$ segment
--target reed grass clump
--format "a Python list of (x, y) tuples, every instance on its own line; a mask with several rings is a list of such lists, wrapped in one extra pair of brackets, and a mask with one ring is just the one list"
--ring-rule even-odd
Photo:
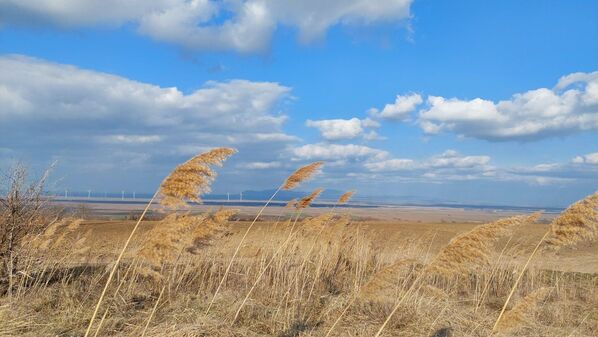
[(379, 270), (361, 289), (358, 296), (363, 301), (386, 301), (399, 290), (405, 289), (406, 283), (417, 271), (420, 267), (416, 259), (406, 259), (397, 261)]
[(594, 241), (596, 237), (597, 223), (598, 192), (597, 192), (573, 204), (552, 221), (547, 232), (539, 241), (518, 274), (518, 276), (511, 289), (494, 324), (492, 331), (496, 331), (501, 323), (502, 317), (524, 274), (534, 257), (541, 247), (556, 249), (566, 246), (572, 246), (584, 240)]
[(223, 236), (227, 235), (230, 233), (228, 220), (240, 211), (237, 209), (228, 209), (222, 208), (207, 217), (205, 217), (202, 223), (194, 228), (191, 233), (191, 246), (187, 247), (187, 251), (194, 254), (197, 254), (201, 248), (208, 246), (213, 240), (217, 240)]
[(205, 218), (202, 216), (194, 216), (187, 214), (180, 215), (176, 214), (169, 214), (162, 220), (155, 225), (146, 235), (147, 238), (140, 248), (136, 255), (142, 258), (154, 267), (160, 268), (165, 263), (171, 261), (182, 251), (191, 245), (191, 238), (190, 234), (197, 228), (202, 226)]
[(184, 163), (178, 166), (163, 180), (154, 196), (151, 198), (129, 235), (125, 243), (111, 269), (103, 289), (96, 304), (84, 336), (88, 337), (91, 332), (92, 327), (106, 293), (122, 258), (132, 239), (138, 227), (157, 195), (161, 195), (163, 200), (161, 202), (164, 206), (171, 207), (182, 205), (186, 205), (185, 198), (194, 201), (199, 201), (199, 194), (203, 192), (209, 191), (210, 183), (215, 179), (216, 173), (211, 169), (210, 165), (221, 165), (224, 160), (237, 151), (230, 148), (216, 148), (196, 156)]
[[(348, 202), (354, 192), (345, 192), (331, 208), (308, 209), (323, 190), (318, 188), (287, 208), (272, 209), (276, 222), (265, 219), (257, 225), (259, 232), (246, 236), (268, 203), (263, 206), (252, 222), (244, 221), (246, 214), (236, 217), (233, 209), (169, 211), (161, 221), (146, 221), (143, 226), (146, 231), (130, 244), (135, 248), (132, 254), (123, 255), (143, 216), (135, 224), (131, 232), (116, 227), (130, 224), (93, 220), (83, 223), (72, 217), (45, 222), (44, 229), (26, 237), (30, 247), (37, 246), (44, 264), (32, 269), (19, 269), (12, 296), (0, 296), (0, 336), (38, 336), (83, 335), (82, 318), (93, 316), (86, 330), (89, 336), (282, 336), (489, 336), (494, 333), (506, 336), (594, 336), (597, 330), (598, 280), (590, 273), (532, 269), (524, 273), (528, 264), (520, 261), (521, 247), (528, 248), (527, 233), (509, 239), (499, 257), (494, 251), (496, 241), (524, 224), (534, 222), (540, 214), (524, 215), (495, 221), (450, 238), (448, 233), (469, 225), (449, 223), (431, 227), (436, 233), (415, 234), (395, 231), (396, 222), (363, 217), (363, 212), (352, 218), (348, 211), (336, 215), (333, 208)], [(183, 164), (161, 184), (157, 195), (180, 205), (199, 199), (215, 176), (214, 172), (197, 167), (221, 164), (225, 155), (216, 150), (190, 169)], [(550, 229), (538, 245), (562, 245), (593, 240), (595, 209), (593, 197), (571, 207), (551, 223)], [(515, 305), (507, 306), (494, 331), (490, 325), (510, 288), (517, 292)], [(94, 249), (82, 262), (73, 260), (67, 249), (87, 244)], [(319, 167), (315, 162), (309, 169), (301, 170), (287, 187), (293, 188), (316, 172)], [(188, 180), (194, 187), (183, 192), (174, 192), (191, 171), (202, 177)], [(524, 227), (536, 234), (543, 224)], [(108, 247), (128, 235), (127, 244)], [(92, 324), (101, 306), (99, 323)], [(177, 188), (165, 189), (168, 180)], [(438, 245), (438, 237), (449, 244)], [(120, 254), (114, 262), (108, 257)], [(93, 296), (101, 290), (100, 300)], [(445, 283), (446, 277), (458, 276)]]
[(39, 251), (46, 251), (51, 249), (55, 249), (65, 244), (69, 236), (79, 229), (83, 219), (65, 218), (56, 221), (52, 223), (40, 234), (26, 237), (23, 244), (27, 245), (27, 248)]
[[(231, 269), (235, 259), (255, 223), (259, 218), (264, 210), (277, 194), (281, 190), (289, 190), (295, 188), (302, 182), (310, 179), (313, 175), (323, 164), (323, 162), (313, 162), (298, 169), (285, 179), (285, 180), (277, 189), (268, 200), (260, 209), (252, 222), (248, 227), (236, 248), (219, 283), (205, 312), (206, 316), (208, 314), (215, 300)], [(299, 202), (295, 206), (297, 209)]]

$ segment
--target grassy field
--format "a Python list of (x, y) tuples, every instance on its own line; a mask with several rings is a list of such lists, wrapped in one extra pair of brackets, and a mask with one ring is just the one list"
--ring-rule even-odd
[[(547, 228), (548, 224), (525, 224), (497, 242), (488, 263), (454, 279), (417, 279), (420, 272), (457, 234), (469, 231), (478, 225), (471, 223), (431, 223), (384, 220), (352, 221), (351, 210), (343, 210), (330, 218), (324, 214), (301, 218), (291, 233), (290, 212), (283, 212), (279, 221), (259, 222), (246, 240), (210, 312), (206, 314), (207, 307), (230, 258), (249, 222), (232, 220), (223, 224), (222, 232), (199, 245), (197, 252), (183, 251), (156, 270), (140, 252), (153, 229), (161, 225), (159, 221), (143, 222), (135, 240), (120, 266), (93, 329), (93, 335), (104, 336), (141, 335), (151, 317), (145, 336), (325, 336), (344, 310), (345, 312), (329, 336), (373, 336), (399, 300), (403, 302), (382, 334), (390, 336), (487, 336), (523, 260)], [(0, 300), (1, 334), (9, 336), (82, 336), (106, 276), (107, 271), (135, 222), (122, 220), (86, 220), (76, 226), (59, 242), (39, 251), (43, 255), (31, 257), (31, 269), (16, 278), (19, 285), (11, 296), (5, 295)], [(536, 306), (527, 310), (514, 327), (505, 330), (504, 335), (523, 336), (595, 336), (598, 330), (598, 246), (586, 244), (576, 250), (567, 250), (538, 259), (526, 273), (516, 293), (515, 305), (538, 289), (549, 289)], [(239, 307), (253, 285), (253, 290), (238, 314)], [(148, 274), (146, 267), (160, 272), (158, 277)]]
[[(598, 193), (588, 196), (557, 215), (437, 209), (397, 209), (309, 208), (321, 189), (283, 207), (241, 209), (189, 207), (185, 203), (207, 190), (215, 175), (209, 166), (220, 164), (233, 150), (217, 149), (198, 156), (176, 168), (160, 185), (158, 204), (148, 213), (134, 211), (127, 219), (110, 219), (104, 213), (75, 207), (77, 212), (58, 211), (40, 197), (41, 183), (24, 189), (22, 173), (3, 201), (0, 226), (2, 268), (0, 283), (0, 336), (12, 336), (422, 336), (598, 336), (598, 247), (595, 242), (598, 230)], [(297, 170), (279, 188), (292, 189), (315, 172), (321, 163), (313, 163)], [(344, 194), (337, 203), (346, 203), (351, 193)]]

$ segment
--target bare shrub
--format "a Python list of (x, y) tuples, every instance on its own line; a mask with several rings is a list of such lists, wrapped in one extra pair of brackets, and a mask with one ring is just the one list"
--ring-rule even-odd
[(8, 283), (8, 292), (12, 287), (12, 281), (18, 267), (20, 248), (25, 238), (39, 234), (48, 226), (46, 208), (48, 199), (43, 196), (43, 191), (50, 169), (46, 170), (40, 177), (31, 181), (28, 178), (28, 171), (23, 164), (18, 164), (7, 172), (4, 183), (7, 195), (0, 197), (0, 259), (2, 264), (0, 271), (0, 283)]

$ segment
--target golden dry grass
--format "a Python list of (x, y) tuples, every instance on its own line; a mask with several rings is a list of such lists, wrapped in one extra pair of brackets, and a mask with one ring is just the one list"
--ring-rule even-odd
[[(323, 190), (318, 188), (295, 204), (291, 215), (288, 208), (279, 208), (277, 223), (257, 223), (264, 205), (251, 223), (241, 225), (230, 220), (237, 210), (224, 209), (199, 213), (170, 211), (161, 221), (142, 224), (142, 217), (118, 237), (101, 237), (78, 219), (65, 219), (49, 224), (39, 235), (28, 237), (20, 252), (22, 256), (7, 289), (0, 294), (0, 335), (9, 336), (269, 336), (289, 337), (310, 336), (487, 336), (494, 334), (513, 336), (598, 336), (598, 278), (595, 273), (563, 272), (543, 268), (530, 262), (540, 244), (569, 246), (596, 239), (596, 194), (573, 205), (551, 223), (549, 230), (530, 253), (529, 240), (523, 240), (520, 229), (535, 222), (540, 214), (528, 214), (511, 217), (474, 227), (443, 242), (434, 250), (437, 234), (381, 236), (373, 226), (352, 219), (351, 214), (336, 214), (333, 207), (314, 216), (300, 217)], [(219, 165), (233, 153), (233, 149), (219, 148), (197, 156), (176, 168), (160, 185), (159, 193), (166, 205), (179, 206), (188, 200), (198, 201), (201, 193), (207, 191), (216, 174), (210, 166)], [(296, 170), (278, 189), (290, 189), (312, 176), (322, 164), (314, 163)], [(346, 192), (336, 204), (348, 202), (353, 192)], [(106, 240), (110, 246), (94, 246), (92, 242)], [(75, 249), (78, 245), (88, 249), (83, 255)], [(501, 246), (496, 244), (504, 237), (510, 238)], [(513, 295), (515, 304), (506, 310)], [(132, 236), (139, 227), (142, 235)], [(550, 259), (550, 250), (541, 259)]]
[[(388, 234), (378, 235), (375, 226), (350, 221), (345, 217), (326, 215), (306, 218), (298, 224), (292, 240), (281, 249), (277, 249), (288, 237), (290, 226), (261, 223), (246, 241), (210, 314), (204, 317), (204, 310), (247, 224), (238, 227), (225, 221), (234, 235), (218, 237), (194, 253), (184, 249), (177, 261), (176, 254), (164, 259), (160, 287), (155, 287), (155, 280), (141, 277), (142, 270), (137, 251), (147, 243), (141, 238), (148, 236), (158, 224), (146, 225), (119, 268), (114, 287), (122, 283), (118, 295), (111, 289), (101, 313), (107, 312), (98, 336), (139, 336), (147, 323), (153, 308), (158, 303), (145, 336), (323, 336), (349, 301), (358, 296), (330, 336), (373, 335), (397, 300), (406, 293), (425, 264), (431, 237), (413, 238), (401, 234), (389, 242)], [(444, 328), (451, 328), (454, 336), (488, 336), (494, 317), (512, 282), (513, 272), (521, 268), (516, 259), (510, 264), (490, 259), (490, 265), (477, 269), (475, 273), (481, 280), (463, 279), (457, 287), (434, 280), (422, 279), (422, 287), (410, 293), (383, 333), (389, 336), (430, 336)], [(37, 274), (38, 267), (32, 267), (17, 297), (0, 299), (0, 306), (11, 306), (3, 315), (10, 324), (5, 326), (7, 336), (78, 335), (83, 334), (87, 316), (105, 276), (104, 268), (94, 268), (95, 255), (93, 251), (80, 266), (89, 266), (86, 272), (78, 273), (71, 269), (73, 265), (58, 254), (44, 261), (46, 273)], [(546, 287), (553, 288), (549, 297), (541, 301), (517, 328), (506, 330), (505, 335), (522, 336), (566, 336), (575, 330), (575, 336), (590, 336), (598, 330), (598, 280), (590, 274), (553, 272), (531, 267), (518, 290), (522, 299), (537, 290)], [(230, 324), (249, 288), (256, 284), (234, 326)], [(473, 303), (478, 300), (485, 281), (490, 283), (488, 292), (476, 313)], [(75, 237), (88, 231), (84, 223), (70, 236)], [(214, 221), (214, 212), (192, 216)], [(127, 232), (123, 229), (113, 240), (118, 243)], [(162, 285), (166, 285), (161, 301), (157, 302)], [(99, 224), (92, 230), (100, 234), (104, 225)], [(256, 281), (269, 260), (260, 282)], [(514, 300), (515, 308), (524, 300)], [(322, 227), (328, 228), (318, 235)], [(495, 268), (499, 269), (489, 278)]]

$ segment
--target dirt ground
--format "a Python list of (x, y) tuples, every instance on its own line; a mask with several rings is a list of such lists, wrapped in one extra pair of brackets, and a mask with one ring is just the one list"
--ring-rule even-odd
[[(448, 208), (413, 207), (391, 208), (344, 208), (336, 210), (337, 213), (350, 215), (354, 225), (363, 226), (381, 247), (401, 249), (405, 239), (426, 238), (430, 243), (429, 250), (432, 255), (441, 249), (456, 235), (467, 231), (480, 224), (504, 217), (520, 214), (510, 211), (477, 210)], [(91, 240), (98, 251), (103, 251), (108, 260), (115, 250), (114, 246), (125, 240), (135, 221), (122, 219), (127, 216), (131, 217), (141, 211), (141, 205), (93, 204), (86, 205), (87, 217), (92, 219), (85, 222), (82, 227), (83, 231), (91, 230)], [(542, 268), (565, 271), (591, 273), (598, 273), (598, 243), (577, 245), (575, 249), (564, 249), (556, 253), (547, 254), (541, 258), (538, 267)], [(512, 236), (497, 243), (498, 251), (504, 247), (515, 247), (529, 252), (538, 242), (548, 228), (548, 224), (555, 214), (543, 214), (538, 223), (524, 226), (516, 231)], [(263, 221), (259, 221), (249, 238), (248, 244), (261, 241), (260, 234), (276, 226), (276, 218), (281, 215), (289, 215), (290, 211), (279, 207), (270, 207), (264, 212)], [(241, 210), (237, 219), (230, 228), (236, 236), (242, 233), (259, 209), (255, 207), (234, 207)], [(157, 222), (156, 221), (144, 221), (137, 235), (142, 238), (144, 233)], [(310, 216), (330, 211), (330, 208), (312, 208), (307, 211), (305, 216)], [(191, 212), (202, 212), (216, 209), (216, 207), (199, 205), (192, 207)], [(157, 218), (160, 214), (156, 212), (149, 215)], [(526, 259), (524, 255), (513, 259)]]

